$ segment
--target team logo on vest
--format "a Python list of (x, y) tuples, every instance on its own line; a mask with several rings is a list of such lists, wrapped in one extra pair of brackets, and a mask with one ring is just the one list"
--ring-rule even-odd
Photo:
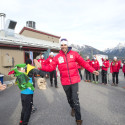
[(70, 55), (70, 58), (73, 58), (73, 55)]
[(64, 58), (60, 56), (58, 59), (59, 61), (59, 63), (64, 63)]

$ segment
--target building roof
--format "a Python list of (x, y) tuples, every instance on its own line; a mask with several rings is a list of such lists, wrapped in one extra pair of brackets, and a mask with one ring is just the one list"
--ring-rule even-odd
[(50, 36), (57, 38), (61, 39), (59, 38), (62, 36), (57, 36), (49, 33), (37, 30), (30, 27), (22, 27), (24, 28), (20, 31), (19, 35), (20, 33), (21, 35), (24, 30), (28, 30), (34, 32), (41, 34), (47, 35)]
[(0, 43), (3, 44), (15, 45), (26, 46), (31, 47), (44, 48), (48, 48), (53, 49), (60, 50), (60, 46), (59, 43), (53, 43), (49, 41), (43, 40), (38, 39), (34, 38), (27, 37), (19, 34), (15, 34), (15, 37), (8, 37), (10, 36), (6, 37), (4, 35), (0, 35)]
[[(19, 34), (15, 34), (15, 37), (11, 37), (7, 36), (6, 38), (4, 35), (1, 34), (5, 34), (1, 32), (3, 31), (0, 31), (0, 44), (11, 45), (17, 46), (21, 46), (21, 47), (25, 46), (31, 48), (29, 47), (41, 48), (52, 49), (56, 50), (60, 50), (60, 44), (58, 43), (53, 43), (49, 41), (43, 40), (38, 39), (34, 38), (27, 37)], [(77, 50), (73, 48), (73, 50), (77, 51), (79, 50)]]

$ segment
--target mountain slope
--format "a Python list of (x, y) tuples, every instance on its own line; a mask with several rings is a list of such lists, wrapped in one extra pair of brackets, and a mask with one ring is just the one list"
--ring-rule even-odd
[(71, 44), (71, 46), (79, 50), (83, 57), (84, 59), (86, 56), (90, 56), (91, 59), (92, 57), (92, 55), (99, 54), (104, 54), (105, 56), (106, 53), (97, 49), (87, 45), (80, 45), (82, 46), (79, 45)]
[(117, 56), (119, 58), (124, 58), (125, 56), (125, 44), (119, 43), (116, 47), (112, 48), (109, 48), (104, 51), (106, 54), (113, 58), (115, 56)]

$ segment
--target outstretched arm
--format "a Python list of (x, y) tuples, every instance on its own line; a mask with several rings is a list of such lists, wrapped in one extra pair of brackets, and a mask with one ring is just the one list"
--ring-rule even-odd
[(34, 59), (34, 63), (36, 67), (41, 69), (42, 67), (40, 61), (39, 63), (37, 59)]
[(96, 75), (99, 75), (99, 73), (100, 72), (96, 71), (91, 72)]
[(34, 58), (34, 62), (37, 68), (39, 68), (41, 70), (48, 72), (52, 72), (54, 69), (55, 71), (55, 69), (57, 65), (55, 61), (53, 60), (50, 64), (46, 65), (42, 64), (42, 65), (35, 59)]

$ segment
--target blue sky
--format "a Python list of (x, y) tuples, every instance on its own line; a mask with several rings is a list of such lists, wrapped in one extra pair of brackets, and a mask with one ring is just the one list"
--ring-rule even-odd
[(103, 50), (110, 47), (116, 46), (119, 42), (124, 43), (125, 43), (125, 0), (3, 0), (0, 4), (0, 12), (5, 13), (7, 14), (6, 19), (12, 19), (16, 21), (17, 21), (16, 32), (17, 33), (26, 25), (26, 21), (31, 20), (36, 22), (36, 29), (54, 34), (64, 37), (68, 39), (70, 43), (84, 44), (92, 46), (98, 49)]

